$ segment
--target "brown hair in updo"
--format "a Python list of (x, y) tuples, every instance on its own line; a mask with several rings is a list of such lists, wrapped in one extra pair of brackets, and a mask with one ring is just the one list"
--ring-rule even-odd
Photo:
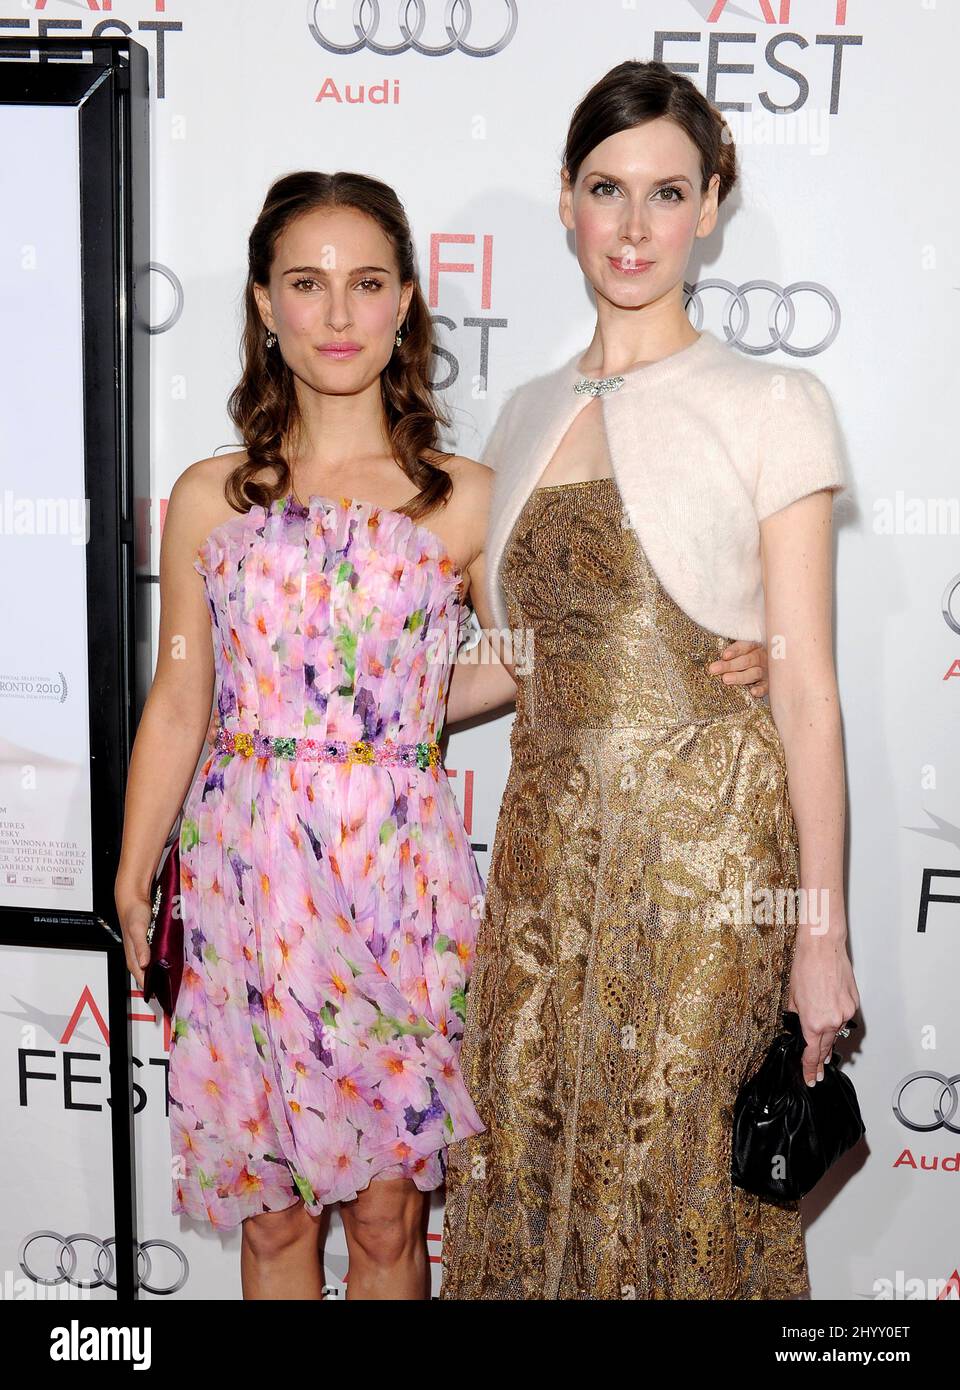
[(611, 136), (660, 117), (668, 117), (683, 129), (699, 152), (701, 169), (701, 195), (706, 192), (713, 173), (719, 174), (718, 203), (722, 203), (737, 182), (736, 154), (731, 132), (721, 112), (708, 101), (689, 78), (673, 71), (661, 62), (628, 60), (611, 69), (582, 97), (571, 118), (563, 154), (563, 164), (573, 185), (581, 165), (591, 150)]

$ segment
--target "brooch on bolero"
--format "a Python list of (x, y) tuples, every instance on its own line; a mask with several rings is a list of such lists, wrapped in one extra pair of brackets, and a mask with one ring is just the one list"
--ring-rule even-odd
[(574, 389), (578, 394), (588, 393), (593, 396), (597, 396), (617, 390), (624, 382), (624, 375), (616, 375), (600, 379), (583, 378), (575, 383)]

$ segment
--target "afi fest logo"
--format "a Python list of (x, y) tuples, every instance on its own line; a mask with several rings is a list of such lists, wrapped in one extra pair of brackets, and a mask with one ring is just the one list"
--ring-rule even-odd
[[(20, 1020), (17, 1067), (20, 1106), (29, 1107), (39, 1087), (53, 1087), (65, 1110), (103, 1111), (109, 1102), (109, 1026), (90, 986), (84, 985), (69, 1016), (18, 999), (20, 1014), (6, 1013)], [(162, 1103), (165, 1115), (168, 1107), (167, 1086), (168, 1057), (171, 1037), (170, 1020), (161, 1010), (159, 1017), (150, 1009), (135, 1012), (130, 1008), (129, 1021), (151, 1024), (149, 1051), (152, 1055), (154, 1042), (161, 1042), (162, 1056), (134, 1057), (133, 1111), (140, 1115), (149, 1101)], [(142, 991), (130, 989), (130, 999), (142, 998)], [(149, 1095), (144, 1087), (155, 1086), (158, 1093)], [(49, 1038), (57, 1047), (43, 1046)]]
[[(18, 8), (24, 11), (34, 11), (38, 16), (36, 33), (42, 38), (55, 37), (60, 33), (70, 36), (110, 37), (136, 35), (137, 41), (154, 50), (151, 77), (151, 95), (162, 100), (165, 96), (165, 81), (168, 36), (183, 34), (183, 22), (168, 17), (166, 0), (153, 0), (153, 17), (128, 23), (120, 16), (134, 9), (142, 13), (144, 0), (88, 0), (75, 0), (70, 8), (83, 13), (84, 4), (90, 20), (97, 16), (105, 16), (88, 25), (82, 18), (46, 18), (47, 0), (19, 0)], [(0, 18), (0, 30), (11, 28), (20, 36), (29, 23), (26, 19)], [(175, 131), (173, 138), (184, 138)]]
[[(736, 144), (767, 143), (772, 138), (762, 124), (757, 132), (743, 114), (756, 111), (758, 116), (789, 117), (809, 106), (810, 116), (838, 114), (846, 50), (863, 45), (863, 35), (835, 32), (847, 25), (847, 0), (755, 0), (749, 4), (732, 0), (687, 0), (705, 29), (657, 29), (643, 37), (651, 56), (692, 76), (707, 97), (726, 115)], [(811, 147), (824, 144), (825, 133), (815, 128), (799, 132), (795, 141)], [(641, 0), (622, 0), (623, 8), (644, 18), (657, 9)]]

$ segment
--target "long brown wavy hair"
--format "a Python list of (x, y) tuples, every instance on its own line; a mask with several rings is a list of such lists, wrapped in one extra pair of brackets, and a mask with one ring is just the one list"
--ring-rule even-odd
[[(283, 449), (302, 423), (292, 374), (277, 346), (266, 348), (266, 329), (255, 301), (254, 285), (267, 286), (279, 237), (296, 218), (319, 208), (352, 208), (375, 219), (392, 244), (402, 285), (413, 284), (413, 292), (401, 331), (402, 340), (380, 375), (381, 397), (393, 453), (400, 467), (419, 491), (400, 511), (418, 520), (446, 501), (454, 487), (449, 474), (423, 456), (428, 452), (448, 458), (453, 455), (436, 447), (440, 428), (451, 424), (437, 400), (428, 376), (434, 339), (432, 321), (418, 281), (412, 235), (406, 214), (394, 190), (379, 180), (354, 172), (325, 173), (307, 170), (283, 175), (272, 184), (248, 240), (248, 271), (245, 292), (245, 319), (241, 348), (242, 374), (228, 401), (228, 411), (242, 438), (248, 456), (225, 480), (225, 497), (241, 513), (254, 505), (268, 506), (290, 491), (291, 474)], [(268, 467), (276, 474), (274, 482), (264, 482), (261, 476)]]
[(660, 61), (627, 60), (610, 69), (583, 97), (571, 116), (562, 159), (571, 183), (575, 183), (581, 163), (598, 144), (613, 135), (664, 115), (681, 127), (699, 151), (701, 171), (701, 196), (706, 191), (713, 173), (719, 174), (718, 205), (722, 203), (738, 181), (735, 146), (729, 126), (720, 111), (706, 98), (689, 78), (672, 70)]

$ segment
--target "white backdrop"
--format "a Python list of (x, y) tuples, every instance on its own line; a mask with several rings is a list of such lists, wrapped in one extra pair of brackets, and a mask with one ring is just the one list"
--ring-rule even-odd
[[(350, 0), (100, 0), (36, 0), (29, 31), (48, 20), (133, 33), (151, 52), (153, 119), (153, 268), (148, 305), (153, 325), (153, 562), (156, 567), (163, 508), (175, 477), (194, 460), (237, 444), (224, 405), (236, 378), (246, 238), (271, 180), (299, 167), (360, 170), (392, 183), (406, 204), (441, 348), (435, 374), (456, 422), (456, 449), (477, 457), (507, 389), (562, 362), (588, 340), (595, 314), (568, 236), (556, 216), (559, 158), (571, 109), (591, 84), (622, 59), (658, 57), (682, 67), (724, 111), (738, 141), (742, 181), (688, 270), (692, 321), (719, 334), (742, 332), (741, 351), (770, 342), (770, 317), (782, 289), (775, 360), (809, 366), (829, 385), (846, 437), (854, 486), (837, 506), (837, 646), (849, 785), (849, 917), (864, 1023), (852, 1040), (850, 1067), (869, 1133), (855, 1160), (831, 1174), (806, 1203), (813, 1298), (935, 1297), (960, 1263), (960, 1115), (952, 1079), (960, 1070), (958, 904), (934, 901), (918, 931), (924, 870), (933, 870), (929, 892), (959, 896), (960, 847), (955, 731), (960, 672), (960, 551), (952, 406), (957, 390), (955, 120), (950, 76), (960, 34), (957, 7), (946, 0), (642, 0), (473, 0), (470, 6), (422, 0), (421, 46), (452, 47), (450, 53), (376, 52), (402, 42), (395, 0), (357, 6)], [(170, 1214), (166, 1115), (154, 1078), (167, 1058), (168, 1037), (157, 1020), (135, 1023), (136, 1052), (151, 1085), (138, 1121), (141, 1239), (169, 1239), (190, 1267), (179, 1297), (239, 1298), (239, 1230), (225, 1236)], [(511, 714), (450, 736), (446, 759), (484, 878), (507, 766)], [(51, 1212), (49, 1179), (40, 1166), (0, 1200), (18, 1208), (5, 1232), (64, 1224), (78, 1231), (103, 1218), (96, 1181), (76, 1164), (68, 1175), (74, 1210)], [(99, 1163), (108, 1114), (81, 1112), (76, 1143)], [(326, 1251), (329, 1282), (341, 1292), (345, 1250), (336, 1214)], [(54, 969), (23, 984), (38, 1007), (61, 988)], [(431, 1219), (431, 1256), (439, 1259), (440, 1206)], [(745, 330), (732, 289), (751, 312)], [(3, 1012), (17, 1016), (8, 981)], [(515, 9), (516, 33), (500, 44)]]

